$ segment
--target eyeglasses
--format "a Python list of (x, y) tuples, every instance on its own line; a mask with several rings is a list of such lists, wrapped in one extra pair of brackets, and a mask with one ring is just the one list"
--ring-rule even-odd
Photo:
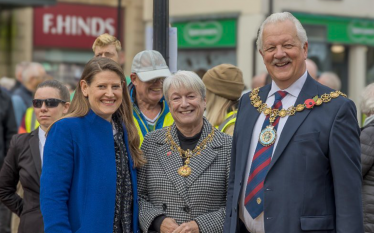
[(43, 101), (46, 105), (46, 107), (50, 108), (54, 108), (58, 106), (60, 102), (61, 103), (65, 103), (67, 102), (59, 99), (50, 98), (48, 99), (35, 99), (31, 102), (33, 102), (33, 107), (36, 108), (41, 108), (43, 104)]

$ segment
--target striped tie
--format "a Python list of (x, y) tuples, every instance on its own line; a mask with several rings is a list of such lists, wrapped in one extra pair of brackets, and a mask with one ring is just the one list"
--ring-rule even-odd
[[(252, 160), (252, 163), (247, 183), (244, 205), (251, 216), (254, 220), (263, 210), (263, 188), (264, 180), (268, 171), (269, 165), (271, 160), (274, 144), (270, 146), (264, 146), (259, 142), (258, 142), (255, 153)], [(282, 109), (282, 104), (281, 100), (288, 94), (284, 91), (277, 91), (275, 94), (275, 98), (274, 103), (272, 109)], [(269, 115), (267, 115), (263, 124), (262, 130), (266, 128), (270, 123), (269, 119)], [(278, 116), (273, 123), (274, 128), (276, 131), (279, 121), (280, 117)]]

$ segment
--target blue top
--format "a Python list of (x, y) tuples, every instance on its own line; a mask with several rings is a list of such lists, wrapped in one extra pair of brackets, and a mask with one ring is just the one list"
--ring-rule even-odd
[[(41, 178), (40, 200), (46, 233), (71, 233), (75, 232), (108, 233), (113, 231), (113, 227), (115, 208), (116, 184), (116, 172), (115, 153), (112, 126), (109, 122), (98, 116), (91, 110), (85, 117), (65, 118), (55, 123), (49, 132), (44, 149), (43, 168)], [(138, 232), (137, 172), (133, 165), (128, 144), (127, 132), (124, 126), (124, 140), (128, 154), (133, 193), (133, 232)]]

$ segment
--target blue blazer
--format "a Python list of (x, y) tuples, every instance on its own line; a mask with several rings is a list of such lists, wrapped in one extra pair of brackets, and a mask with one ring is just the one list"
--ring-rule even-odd
[[(97, 233), (111, 233), (113, 229), (115, 206), (116, 184), (116, 171), (115, 154), (112, 124), (98, 116), (91, 110), (85, 117), (67, 118), (57, 121), (49, 131), (44, 149), (44, 153), (40, 195), (41, 209), (46, 233), (84, 233), (88, 232)], [(138, 232), (137, 172), (133, 165), (128, 144), (127, 132), (124, 126), (124, 137), (129, 159), (129, 167), (131, 174), (133, 197), (133, 231)]]
[[(264, 182), (264, 224), (266, 233), (300, 233), (304, 232), (313, 233), (363, 233), (363, 224), (361, 192), (361, 174), (359, 129), (356, 117), (356, 108), (352, 101), (344, 97), (338, 97), (330, 102), (299, 112), (289, 117), (280, 136), (278, 144), (275, 149), (268, 173)], [(242, 189), (247, 187), (244, 179), (252, 133), (253, 129), (260, 114), (251, 104), (249, 95), (245, 94), (241, 99), (234, 133), (231, 166), (227, 199), (226, 214), (224, 233), (246, 232), (245, 227), (239, 219), (239, 200)], [(308, 76), (295, 104), (302, 104), (305, 100), (334, 91), (320, 84)], [(268, 85), (260, 89), (259, 95), (264, 102), (272, 86)]]

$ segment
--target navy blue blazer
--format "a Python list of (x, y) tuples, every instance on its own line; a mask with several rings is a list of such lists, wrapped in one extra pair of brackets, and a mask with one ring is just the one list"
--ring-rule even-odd
[[(44, 153), (40, 195), (41, 209), (46, 233), (84, 233), (88, 232), (99, 233), (113, 232), (116, 188), (116, 172), (115, 153), (112, 126), (109, 122), (98, 116), (91, 110), (86, 116), (75, 118), (65, 118), (55, 123), (49, 131), (44, 149)], [(133, 161), (130, 155), (127, 137), (127, 132), (124, 126), (124, 137), (129, 159), (129, 167), (131, 174), (133, 197), (133, 231), (138, 232), (137, 172), (133, 165)]]
[[(266, 233), (363, 233), (363, 224), (361, 192), (361, 181), (360, 146), (359, 137), (360, 131), (356, 117), (356, 109), (354, 103), (347, 98), (341, 96), (312, 109), (306, 109), (289, 117), (280, 136), (278, 144), (275, 149), (268, 173), (264, 182), (264, 224)], [(239, 206), (238, 204), (242, 189), (246, 187), (244, 179), (252, 133), (255, 124), (260, 113), (251, 105), (249, 95), (245, 94), (241, 99), (239, 107), (233, 141), (232, 155), (224, 229), (224, 233), (246, 232), (238, 216)], [(334, 90), (320, 84), (308, 76), (295, 104), (302, 104), (306, 100)], [(268, 85), (260, 89), (259, 95), (264, 102), (272, 86)]]

